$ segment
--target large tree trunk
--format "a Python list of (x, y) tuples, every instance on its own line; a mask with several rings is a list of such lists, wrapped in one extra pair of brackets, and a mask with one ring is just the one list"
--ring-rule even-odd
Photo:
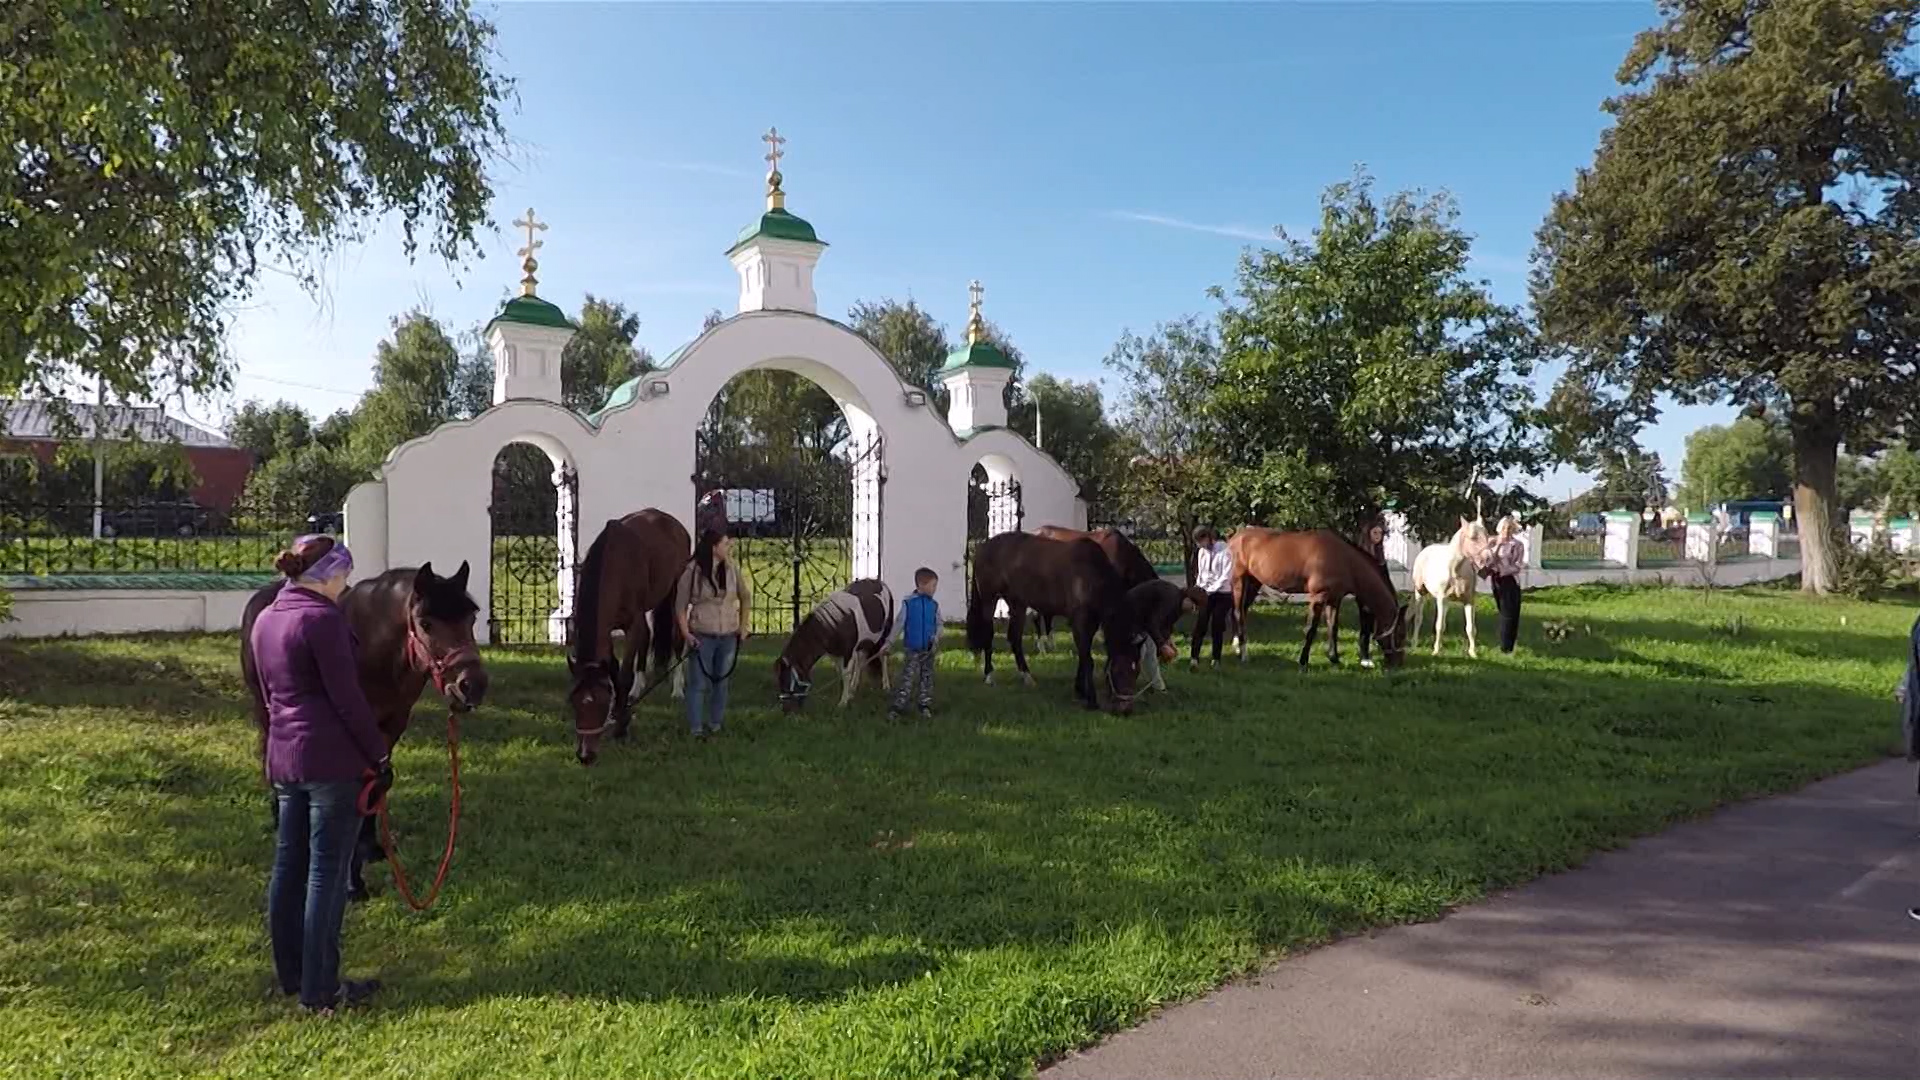
[(1834, 575), (1833, 544), (1842, 509), (1836, 506), (1838, 435), (1830, 406), (1826, 409), (1796, 410), (1791, 425), (1794, 453), (1794, 493), (1795, 515), (1799, 525), (1803, 591), (1823, 595), (1830, 590)]

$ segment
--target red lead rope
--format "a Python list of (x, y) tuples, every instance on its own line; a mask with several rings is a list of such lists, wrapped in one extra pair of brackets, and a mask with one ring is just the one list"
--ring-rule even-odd
[(425, 911), (433, 905), (441, 891), (449, 871), (457, 840), (461, 803), (458, 744), (459, 740), (458, 713), (450, 708), (447, 718), (447, 741), (451, 780), (451, 797), (446, 845), (431, 886), (424, 900), (416, 899), (396, 851), (390, 826), (387, 800), (383, 797), (378, 806), (381, 843), (392, 871), (395, 885), (408, 906), (416, 911)]

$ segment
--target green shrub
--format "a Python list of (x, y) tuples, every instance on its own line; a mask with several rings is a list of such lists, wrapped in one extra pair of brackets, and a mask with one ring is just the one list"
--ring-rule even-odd
[(1889, 539), (1883, 534), (1875, 536), (1871, 543), (1864, 548), (1855, 546), (1849, 530), (1844, 526), (1837, 530), (1832, 541), (1834, 560), (1833, 593), (1869, 602), (1877, 600), (1903, 580), (1907, 572), (1905, 560), (1892, 549)]

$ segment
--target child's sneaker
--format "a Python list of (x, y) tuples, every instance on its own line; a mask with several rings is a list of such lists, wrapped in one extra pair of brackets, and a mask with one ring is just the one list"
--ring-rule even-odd
[(919, 715), (922, 720), (931, 720), (933, 715), (930, 709), (931, 708), (923, 707), (919, 710)]

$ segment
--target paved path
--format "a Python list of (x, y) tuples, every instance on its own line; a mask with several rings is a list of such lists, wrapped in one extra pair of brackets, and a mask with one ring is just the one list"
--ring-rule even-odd
[(1817, 784), (1793, 796), (1745, 804), (1595, 858), (1581, 870), (1550, 877), (1426, 925), (1394, 928), (1278, 963), (1256, 977), (1176, 1008), (1042, 1072), (1046, 1080), (1105, 1077), (1781, 1077), (1920, 1078), (1920, 926), (1905, 911), (1920, 900), (1920, 853), (1912, 765), (1891, 762)]

